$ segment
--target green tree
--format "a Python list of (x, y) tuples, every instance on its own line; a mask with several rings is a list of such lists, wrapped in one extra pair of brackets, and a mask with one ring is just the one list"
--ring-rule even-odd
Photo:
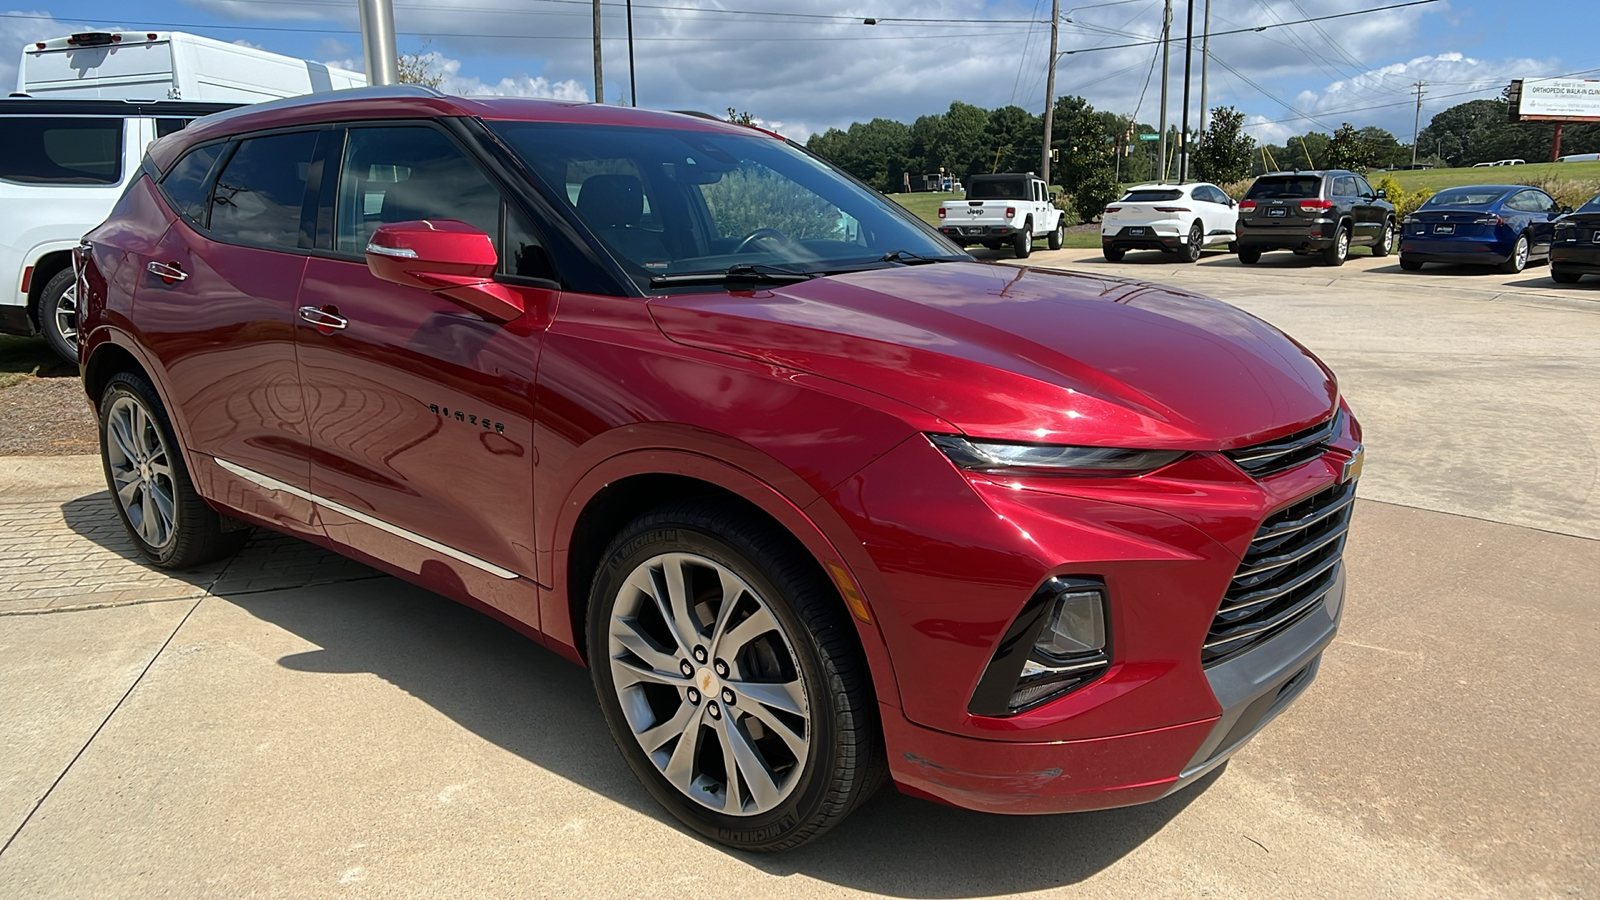
[(1251, 158), (1255, 145), (1254, 140), (1243, 131), (1244, 115), (1230, 106), (1214, 108), (1208, 126), (1193, 154), (1193, 161), (1198, 177), (1217, 183), (1225, 184), (1241, 180), (1250, 174)]
[(436, 57), (430, 50), (430, 44), (425, 42), (417, 53), (403, 53), (398, 55), (397, 62), (398, 82), (402, 84), (415, 84), (437, 89), (441, 87), (444, 77), (436, 68)]
[(1357, 133), (1359, 140), (1367, 148), (1371, 166), (1381, 168), (1391, 168), (1410, 164), (1411, 148), (1407, 145), (1401, 145), (1394, 135), (1382, 128), (1374, 126), (1362, 127)]
[(1106, 122), (1084, 98), (1070, 95), (1057, 99), (1053, 113), (1053, 135), (1052, 148), (1059, 151), (1059, 162), (1052, 165), (1053, 177), (1071, 197), (1080, 215), (1088, 219), (1098, 215), (1121, 191), (1115, 175), (1115, 146), (1112, 134), (1107, 133)]
[(1359, 134), (1351, 124), (1347, 122), (1342, 124), (1336, 131), (1326, 153), (1325, 165), (1330, 168), (1364, 171), (1372, 166), (1372, 154), (1369, 147), (1363, 142)]
[(1042, 124), (1040, 118), (1017, 106), (1007, 106), (990, 111), (985, 133), (989, 146), (985, 151), (989, 156), (988, 164), (979, 170), (982, 172), (1021, 172), (1037, 169), (1040, 153)]

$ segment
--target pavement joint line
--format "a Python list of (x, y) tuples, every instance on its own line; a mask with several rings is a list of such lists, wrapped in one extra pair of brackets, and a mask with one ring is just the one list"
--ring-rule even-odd
[(1482, 522), (1522, 529), (1569, 538), (1600, 543), (1600, 538), (1560, 531), (1545, 527), (1497, 519), (1450, 510), (1445, 510), (1388, 500), (1371, 499), (1358, 494), (1356, 498), (1364, 502), (1451, 516)]
[(168, 637), (151, 657), (139, 674), (50, 786), (33, 806), (15, 830), (0, 847), (0, 857), (5, 853), (51, 795), (142, 681), (145, 676), (164, 652), (189, 618), (206, 597), (194, 598), (194, 605), (182, 617)]
[(0, 609), (0, 618), (14, 616), (46, 615), (48, 614), (82, 612), (148, 604), (202, 600), (212, 594), (205, 593), (197, 595), (189, 595), (178, 597), (150, 598), (82, 604), (68, 606), (15, 610)]

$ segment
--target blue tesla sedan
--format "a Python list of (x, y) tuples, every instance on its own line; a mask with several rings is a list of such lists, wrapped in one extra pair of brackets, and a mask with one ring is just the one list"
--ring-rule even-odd
[(1407, 271), (1420, 270), (1425, 262), (1496, 265), (1505, 273), (1521, 273), (1531, 259), (1549, 258), (1556, 220), (1572, 210), (1562, 207), (1541, 189), (1516, 185), (1484, 185), (1443, 188), (1403, 221), (1400, 248), (1400, 266)]

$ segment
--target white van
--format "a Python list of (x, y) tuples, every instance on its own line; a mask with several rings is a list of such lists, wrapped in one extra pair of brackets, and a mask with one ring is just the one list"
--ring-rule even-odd
[(1571, 162), (1600, 161), (1600, 153), (1583, 153), (1560, 156), (1554, 161), (1559, 162)]
[(55, 99), (178, 100), (212, 102), (248, 103), (366, 85), (364, 74), (183, 32), (118, 31), (82, 33), (25, 44), (18, 72), (17, 92), (28, 96)]

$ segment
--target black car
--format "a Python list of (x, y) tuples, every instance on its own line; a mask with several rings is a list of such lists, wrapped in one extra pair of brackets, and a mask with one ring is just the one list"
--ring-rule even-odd
[(1556, 223), (1550, 254), (1550, 271), (1552, 279), (1561, 283), (1575, 283), (1585, 274), (1600, 275), (1600, 195), (1596, 195), (1577, 210)]
[(1319, 254), (1326, 265), (1342, 266), (1351, 246), (1370, 246), (1374, 256), (1387, 257), (1393, 249), (1395, 236), (1395, 207), (1385, 199), (1384, 191), (1375, 191), (1362, 175), (1346, 170), (1274, 172), (1259, 177), (1240, 203), (1236, 232), (1237, 251), (1242, 264), (1256, 264), (1264, 251), (1291, 250), (1300, 255)]

